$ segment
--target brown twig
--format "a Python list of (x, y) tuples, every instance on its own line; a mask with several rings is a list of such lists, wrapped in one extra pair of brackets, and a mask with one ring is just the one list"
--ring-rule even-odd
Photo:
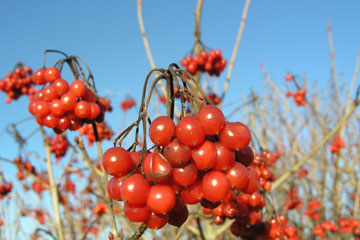
[(143, 234), (147, 228), (145, 224), (143, 224), (145, 223), (141, 224), (137, 230), (130, 238), (130, 240), (136, 240), (140, 238)]
[[(152, 54), (150, 48), (149, 44), (145, 30), (142, 14), (142, 0), (137, 0), (137, 12), (138, 20), (142, 38), (146, 53), (152, 69), (156, 68)], [(166, 90), (163, 84), (161, 82), (160, 84), (160, 88), (165, 96), (167, 96), (166, 94)]]
[(334, 46), (333, 42), (333, 38), (331, 28), (328, 20), (327, 28), (328, 36), (328, 40), (329, 44), (330, 52), (332, 63), (332, 74), (334, 86), (333, 88), (335, 92), (335, 100), (337, 100), (339, 96), (338, 89), (338, 85), (337, 68), (335, 54)]
[(223, 89), (220, 99), (220, 105), (223, 100), (225, 96), (228, 89), (230, 80), (232, 75), (232, 73), (234, 66), (238, 50), (242, 37), (246, 21), (248, 10), (251, 0), (246, 0), (243, 10), (242, 17), (237, 36), (232, 54), (229, 64), (227, 73), (226, 78)]

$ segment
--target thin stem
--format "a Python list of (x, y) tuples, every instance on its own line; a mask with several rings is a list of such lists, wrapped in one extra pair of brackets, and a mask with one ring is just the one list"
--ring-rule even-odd
[(328, 22), (327, 28), (328, 34), (328, 38), (330, 51), (332, 63), (332, 75), (334, 83), (335, 99), (336, 100), (337, 100), (339, 96), (337, 95), (339, 94), (338, 91), (339, 90), (338, 85), (337, 68), (335, 54), (334, 46), (333, 42), (333, 38), (331, 28), (329, 23)]
[(44, 49), (46, 50), (44, 50), (43, 61), (43, 68), (46, 68), (46, 57), (47, 53), (51, 52), (53, 53), (57, 53), (61, 54), (65, 56), (65, 58), (68, 58), (68, 55), (61, 51), (57, 50)]
[(59, 204), (59, 198), (56, 185), (55, 184), (52, 166), (51, 159), (51, 155), (49, 143), (48, 143), (44, 129), (41, 126), (40, 128), (43, 140), (43, 142), (46, 154), (47, 169), (48, 173), (50, 193), (51, 194), (53, 209), (54, 212), (57, 231), (58, 238), (59, 240), (63, 240), (64, 238), (62, 224), (60, 215)]
[(222, 94), (220, 98), (220, 103), (222, 102), (227, 92), (233, 69), (238, 50), (242, 37), (246, 21), (248, 10), (251, 0), (246, 0), (243, 10), (242, 17), (241, 21), (236, 40), (234, 48), (232, 54), (227, 73), (226, 79), (224, 85)]
[(356, 192), (356, 193), (354, 201), (353, 214), (353, 218), (356, 219), (357, 219), (359, 211), (359, 207), (360, 193), (360, 182), (359, 180), (357, 185)]
[(194, 53), (196, 56), (200, 55), (201, 49), (200, 31), (201, 17), (203, 4), (203, 0), (198, 0), (195, 14), (195, 24), (194, 41), (195, 44), (194, 49)]
[[(142, 14), (142, 0), (137, 0), (137, 12), (138, 20), (142, 38), (146, 53), (152, 69), (156, 68), (156, 66), (154, 62), (150, 48), (145, 30)], [(163, 84), (161, 82), (160, 84), (160, 88), (163, 94), (167, 97), (166, 92), (166, 90)], [(155, 72), (155, 76), (157, 75)], [(158, 95), (160, 95), (159, 93)]]
[[(119, 238), (116, 225), (115, 216), (113, 210), (113, 202), (111, 198), (110, 198), (108, 193), (105, 189), (106, 203), (107, 207), (109, 212), (110, 212), (110, 221), (112, 232), (116, 240), (117, 239)], [(103, 151), (102, 153), (101, 143), (98, 134), (97, 128), (95, 122), (93, 122), (92, 125), (96, 141), (97, 148), (98, 152), (98, 157), (100, 164), (101, 165), (102, 165)], [(104, 185), (107, 186), (108, 184), (108, 177), (103, 168), (102, 168), (104, 175)]]
[(145, 223), (141, 224), (137, 230), (133, 235), (134, 236), (131, 236), (130, 240), (136, 240), (140, 238), (143, 234), (147, 228), (145, 224), (143, 224)]
[(200, 234), (201, 239), (204, 240), (205, 240), (204, 234), (203, 231), (199, 217), (197, 217), (196, 220), (197, 224)]

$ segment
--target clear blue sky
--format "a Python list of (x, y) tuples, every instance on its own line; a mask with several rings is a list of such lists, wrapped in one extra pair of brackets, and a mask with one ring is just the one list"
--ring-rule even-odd
[[(5, 0), (0, 2), (0, 79), (19, 61), (27, 64), (35, 70), (42, 66), (43, 49), (59, 49), (69, 54), (81, 56), (88, 63), (94, 74), (97, 88), (101, 95), (112, 94), (114, 110), (108, 119), (116, 132), (120, 125), (121, 113), (118, 103), (129, 94), (139, 100), (143, 80), (150, 68), (145, 52), (137, 22), (136, 1), (48, 1), (15, 1)], [(229, 93), (225, 102), (237, 99), (241, 91), (246, 94), (251, 88), (261, 94), (263, 90), (263, 75), (254, 59), (262, 62), (278, 85), (284, 84), (284, 76), (287, 71), (301, 75), (306, 72), (310, 83), (318, 82), (324, 87), (330, 75), (331, 62), (326, 27), (328, 16), (332, 27), (337, 61), (339, 73), (343, 73), (348, 82), (351, 78), (360, 41), (360, 2), (355, 0), (351, 1), (323, 0), (305, 0), (299, 1), (278, 0), (274, 1), (253, 1), (250, 5), (247, 22), (236, 62)], [(171, 62), (178, 62), (193, 47), (194, 15), (196, 1), (168, 1), (164, 0), (150, 1), (143, 0), (143, 16), (150, 46), (157, 66), (166, 68)], [(234, 0), (225, 1), (204, 1), (203, 16), (201, 28), (202, 40), (208, 47), (222, 49), (224, 58), (230, 58), (241, 17), (244, 1)], [(24, 98), (9, 105), (5, 103), (6, 94), (0, 93), (0, 107), (2, 115), (0, 119), (0, 156), (11, 158), (16, 156), (17, 147), (11, 143), (11, 138), (3, 131), (9, 123), (17, 121), (29, 116), (27, 109), (27, 102)], [(32, 121), (19, 127), (27, 134), (34, 126)], [(53, 64), (57, 57), (49, 57), (49, 65)], [(220, 79), (220, 87), (225, 79), (223, 75)]]

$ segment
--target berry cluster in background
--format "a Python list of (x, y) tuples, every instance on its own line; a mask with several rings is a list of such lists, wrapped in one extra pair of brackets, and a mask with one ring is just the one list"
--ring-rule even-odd
[(222, 56), (222, 51), (218, 49), (214, 50), (210, 50), (209, 52), (202, 50), (199, 56), (187, 56), (182, 59), (181, 63), (186, 69), (190, 74), (194, 75), (197, 71), (202, 72), (206, 72), (211, 76), (216, 75), (214, 76), (219, 76), (226, 66), (227, 62)]
[(53, 137), (55, 138), (48, 137), (50, 148), (51, 153), (55, 154), (56, 160), (57, 161), (58, 161), (64, 156), (65, 156), (69, 146), (69, 144), (67, 140), (64, 136), (60, 134), (57, 134)]
[(32, 77), (32, 71), (30, 67), (28, 66), (23, 66), (22, 64), (18, 64), (15, 68), (13, 72), (11, 72), (7, 73), (5, 79), (3, 80), (0, 79), (0, 91), (5, 92), (7, 95), (6, 103), (10, 103), (13, 100), (17, 100), (20, 96), (25, 95), (30, 95), (34, 94), (36, 90), (33, 86)]
[(0, 200), (2, 199), (10, 193), (13, 187), (12, 183), (6, 183), (4, 184), (0, 184)]
[[(110, 140), (114, 134), (114, 133), (111, 129), (105, 122), (100, 122), (102, 123), (96, 123), (97, 133), (98, 131), (98, 137), (100, 141), (106, 140)], [(96, 139), (93, 126), (91, 125), (93, 124), (85, 124), (85, 125), (78, 129), (78, 132), (86, 137), (88, 145), (88, 146), (92, 146)]]
[(42, 89), (36, 91), (29, 104), (29, 112), (36, 117), (37, 123), (41, 126), (46, 126), (53, 129), (56, 133), (60, 133), (68, 129), (73, 131), (79, 129), (84, 123), (101, 122), (104, 120), (104, 112), (111, 110), (109, 102), (103, 98), (98, 98), (94, 92), (82, 81), (78, 79), (75, 80), (70, 84), (65, 80), (61, 78), (61, 72), (55, 67), (51, 67), (46, 69), (42, 68), (36, 71), (33, 76), (33, 83), (37, 85), (48, 85)]

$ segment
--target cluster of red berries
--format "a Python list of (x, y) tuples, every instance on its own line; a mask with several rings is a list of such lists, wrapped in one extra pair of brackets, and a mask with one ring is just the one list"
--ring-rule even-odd
[(50, 216), (50, 214), (49, 213), (44, 211), (44, 210), (37, 209), (33, 209), (33, 211), (35, 215), (35, 217), (37, 220), (41, 225), (45, 224), (45, 218), (46, 216)]
[[(231, 225), (230, 229), (235, 236), (241, 236), (241, 239), (260, 239), (269, 240), (273, 239), (276, 240), (281, 239), (294, 240), (298, 240), (300, 239), (298, 235), (294, 226), (287, 224), (287, 219), (280, 214), (278, 217), (273, 217), (268, 221), (262, 221), (258, 219), (259, 217), (254, 218), (252, 221), (256, 221), (256, 223), (250, 225), (244, 226), (240, 226), (238, 223), (239, 228), (234, 228), (235, 224)], [(251, 214), (250, 217), (251, 219)]]
[(300, 239), (297, 234), (294, 226), (290, 225), (287, 224), (287, 219), (281, 214), (279, 214), (278, 217), (272, 217), (269, 222), (267, 222), (268, 227), (268, 231), (267, 235), (269, 239), (283, 239), (294, 240), (298, 240)]
[(16, 165), (18, 169), (17, 174), (16, 173), (18, 180), (22, 180), (29, 176), (30, 173), (36, 174), (36, 172), (35, 167), (30, 163), (32, 162), (26, 161), (22, 161), (21, 157), (16, 157), (14, 160), (14, 162)]
[(263, 150), (260, 154), (256, 154), (252, 163), (252, 165), (257, 172), (260, 177), (260, 184), (266, 192), (271, 190), (271, 183), (275, 181), (276, 180), (276, 176), (271, 172), (270, 167), (274, 166), (277, 160), (280, 156), (280, 152), (274, 153), (273, 153), (267, 150)]
[(298, 173), (297, 177), (300, 178), (306, 177), (308, 174), (308, 170), (304, 168), (303, 168), (299, 170)]
[(96, 235), (97, 233), (98, 235), (99, 229), (100, 228), (94, 227), (83, 227), (82, 230), (84, 233), (91, 233)]
[(42, 89), (36, 92), (28, 107), (30, 113), (34, 115), (38, 124), (42, 126), (46, 126), (53, 129), (56, 133), (60, 133), (68, 129), (72, 130), (76, 130), (82, 126), (86, 121), (88, 123), (93, 121), (100, 122), (104, 121), (104, 112), (108, 110), (109, 106), (106, 100), (102, 98), (97, 98), (93, 91), (88, 88), (82, 80), (75, 80), (69, 85), (67, 81), (61, 78), (60, 70), (55, 67), (51, 67), (46, 69), (42, 68), (36, 71), (33, 75), (33, 81), (35, 84), (42, 85), (49, 83), (49, 85)]
[[(233, 191), (230, 191), (228, 195), (222, 202), (218, 202), (214, 204), (203, 200), (200, 202), (203, 207), (203, 213), (207, 215), (212, 214), (213, 218), (213, 222), (218, 225), (222, 224), (227, 218), (231, 219), (235, 219), (239, 222), (248, 222), (244, 225), (251, 224), (255, 224), (261, 217), (259, 210), (265, 206), (265, 200), (263, 196), (259, 192), (255, 192), (251, 194), (241, 193), (237, 194)], [(238, 223), (234, 223), (234, 227)]]
[(0, 184), (0, 199), (2, 199), (11, 192), (12, 188), (13, 187), (11, 183), (8, 183), (4, 184)]
[(319, 220), (321, 216), (321, 211), (320, 211), (323, 207), (322, 203), (318, 200), (316, 199), (308, 202), (308, 206), (306, 210), (303, 214), (307, 216), (313, 220)]
[(338, 223), (340, 227), (340, 232), (343, 233), (353, 233), (358, 235), (360, 234), (360, 230), (359, 228), (360, 224), (360, 220), (356, 220), (352, 218), (339, 218), (338, 221)]
[(40, 196), (42, 192), (48, 189), (49, 181), (49, 180), (45, 173), (41, 173), (38, 177), (37, 179), (32, 182), (32, 187), (33, 191), (39, 195)]
[(92, 209), (92, 213), (96, 215), (96, 216), (100, 216), (104, 214), (107, 214), (108, 213), (108, 209), (107, 208), (106, 203), (102, 202), (100, 202)]
[(331, 144), (330, 149), (331, 153), (339, 153), (341, 149), (341, 148), (345, 148), (345, 143), (343, 139), (339, 136), (337, 135), (334, 139), (332, 143)]
[[(239, 122), (227, 122), (221, 110), (214, 106), (204, 106), (196, 116), (188, 116), (181, 119), (176, 126), (171, 118), (164, 116), (157, 117), (149, 126), (149, 137), (156, 146), (154, 152), (147, 152), (143, 159), (141, 152), (128, 152), (120, 147), (114, 147), (107, 150), (103, 157), (103, 165), (106, 172), (113, 176), (108, 185), (109, 196), (115, 200), (124, 201), (124, 213), (131, 222), (144, 222), (149, 228), (158, 229), (168, 223), (179, 227), (188, 218), (188, 211), (187, 204), (195, 204), (200, 202), (208, 208), (213, 208), (226, 198), (232, 190), (240, 190), (248, 194), (254, 193), (260, 187), (257, 173), (236, 160), (236, 152), (247, 148), (251, 140), (251, 134), (247, 126)], [(130, 171), (137, 171), (131, 175), (127, 176)], [(118, 179), (126, 176), (124, 180), (120, 181)]]
[(339, 230), (337, 224), (336, 226), (333, 222), (326, 220), (316, 225), (314, 229), (314, 234), (315, 236), (319, 236), (321, 239), (325, 238), (326, 234), (326, 232), (331, 232), (333, 233), (338, 231)]
[(14, 71), (6, 74), (6, 78), (4, 80), (0, 80), (0, 90), (6, 93), (7, 93), (8, 97), (6, 100), (7, 103), (10, 103), (12, 99), (17, 100), (20, 96), (25, 95), (31, 95), (35, 93), (36, 89), (32, 87), (32, 80), (31, 76), (32, 72), (31, 68), (27, 66), (23, 66), (25, 67), (16, 67)]
[(127, 111), (136, 105), (136, 103), (135, 99), (126, 99), (122, 101), (120, 105), (120, 106), (123, 111)]
[(288, 192), (288, 196), (286, 200), (285, 201), (284, 206), (284, 210), (288, 211), (289, 210), (295, 209), (298, 210), (302, 207), (303, 203), (303, 201), (299, 198), (299, 194), (298, 189), (299, 188), (295, 187)]
[(286, 97), (293, 97), (293, 99), (297, 106), (305, 106), (307, 103), (306, 96), (305, 96), (307, 91), (305, 90), (307, 89), (298, 89), (298, 91), (296, 92), (288, 92), (286, 93)]
[[(218, 225), (223, 223), (227, 218), (235, 220), (230, 227), (231, 232), (236, 236), (244, 237), (249, 234), (251, 227), (261, 221), (262, 215), (261, 210), (265, 205), (265, 199), (260, 193), (256, 191), (251, 194), (241, 193), (237, 194), (233, 194), (233, 199), (229, 202), (225, 199), (220, 205), (220, 206), (212, 210), (213, 216), (213, 222)], [(205, 209), (203, 211), (204, 213), (209, 212), (209, 210)]]
[[(114, 133), (108, 125), (103, 122), (99, 123), (96, 123), (97, 130), (99, 139), (100, 141), (105, 140), (110, 140), (114, 134)], [(79, 133), (85, 135), (87, 139), (88, 146), (92, 146), (92, 145), (96, 140), (94, 132), (94, 128), (93, 128), (92, 124), (87, 124), (82, 127), (78, 129)]]
[(64, 192), (68, 192), (74, 195), (76, 192), (76, 187), (75, 183), (68, 178), (66, 180), (63, 188)]
[(226, 66), (227, 62), (226, 59), (222, 58), (222, 54), (221, 50), (217, 49), (218, 50), (212, 50), (208, 53), (204, 50), (201, 52), (199, 56), (187, 56), (183, 58), (181, 62), (182, 66), (184, 66), (189, 73), (193, 75), (198, 71), (203, 72), (208, 72), (210, 76), (219, 76)]
[(48, 141), (50, 146), (50, 149), (51, 153), (54, 153), (56, 158), (56, 161), (58, 161), (64, 156), (65, 156), (69, 146), (69, 144), (67, 140), (64, 136), (60, 134), (56, 134), (54, 138), (48, 137)]
[(208, 93), (207, 96), (216, 106), (220, 101), (222, 99), (215, 93)]

